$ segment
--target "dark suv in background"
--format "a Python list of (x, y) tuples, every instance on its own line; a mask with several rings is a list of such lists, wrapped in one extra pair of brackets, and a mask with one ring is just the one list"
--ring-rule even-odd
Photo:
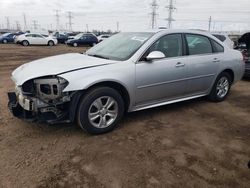
[(97, 38), (94, 34), (90, 33), (81, 33), (77, 35), (74, 38), (67, 41), (66, 42), (67, 45), (70, 45), (75, 47), (80, 46), (93, 46), (97, 44), (98, 43), (98, 39)]

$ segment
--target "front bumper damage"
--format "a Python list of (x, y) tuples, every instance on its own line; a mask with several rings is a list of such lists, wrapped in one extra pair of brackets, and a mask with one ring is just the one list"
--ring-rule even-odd
[(65, 103), (54, 105), (47, 104), (43, 102), (36, 98), (32, 98), (18, 94), (14, 92), (9, 92), (11, 93), (8, 93), (9, 102), (8, 103), (8, 107), (10, 111), (13, 115), (14, 116), (21, 119), (24, 119), (31, 122), (36, 122), (53, 124), (64, 123), (70, 123), (74, 121), (75, 117), (75, 113), (77, 108), (77, 104), (79, 100), (81, 95), (78, 93), (76, 93), (72, 96), (70, 101)]

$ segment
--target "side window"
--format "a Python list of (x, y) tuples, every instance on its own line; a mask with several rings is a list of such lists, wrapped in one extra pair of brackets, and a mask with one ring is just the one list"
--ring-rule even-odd
[(190, 55), (208, 54), (212, 53), (212, 47), (210, 41), (207, 37), (200, 35), (190, 34), (186, 34), (186, 38), (188, 46), (189, 54)]
[(224, 47), (217, 42), (211, 39), (211, 42), (213, 46), (213, 52), (216, 53), (220, 53), (224, 52)]
[(223, 42), (226, 40), (226, 37), (222, 35), (215, 34), (212, 36), (214, 36), (218, 39)]
[(36, 37), (39, 38), (43, 38), (43, 36), (37, 34)]
[(161, 38), (151, 46), (147, 54), (154, 51), (159, 51), (163, 53), (164, 53), (167, 58), (171, 57), (175, 57), (182, 56), (182, 38), (181, 34), (169, 34), (171, 35), (167, 35)]

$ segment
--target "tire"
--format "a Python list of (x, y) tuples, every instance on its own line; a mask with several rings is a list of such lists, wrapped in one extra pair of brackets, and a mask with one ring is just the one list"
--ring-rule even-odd
[(29, 42), (27, 40), (23, 40), (25, 41), (22, 41), (22, 45), (25, 46), (29, 46)]
[(232, 82), (232, 77), (226, 72), (222, 72), (217, 78), (215, 82), (211, 92), (208, 97), (209, 99), (210, 100), (214, 102), (221, 102), (225, 100), (229, 93), (231, 88)]
[[(120, 94), (115, 90), (111, 88), (107, 87), (99, 87), (101, 88), (96, 88), (89, 91), (81, 100), (78, 107), (77, 118), (78, 125), (84, 130), (91, 134), (101, 134), (109, 132), (116, 128), (119, 122), (122, 118), (124, 114), (124, 102)], [(90, 119), (92, 115), (92, 120)]]
[(76, 47), (79, 45), (77, 43), (73, 43), (73, 46)]
[(48, 44), (48, 46), (54, 46), (55, 45), (53, 41), (49, 41)]
[(94, 47), (97, 43), (94, 43), (90, 46)]
[(4, 44), (7, 44), (8, 42), (5, 38), (3, 41)]

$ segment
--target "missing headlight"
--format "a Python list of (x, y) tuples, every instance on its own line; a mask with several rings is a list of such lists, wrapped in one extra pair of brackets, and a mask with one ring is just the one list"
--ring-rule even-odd
[(51, 90), (51, 86), (48, 84), (41, 84), (40, 87), (40, 91), (45, 94), (48, 95), (50, 95), (52, 93)]
[(63, 97), (63, 89), (66, 87), (68, 83), (65, 79), (56, 77), (54, 78), (43, 78), (34, 80), (34, 81), (36, 88), (36, 92), (38, 97), (44, 100), (54, 100)]

